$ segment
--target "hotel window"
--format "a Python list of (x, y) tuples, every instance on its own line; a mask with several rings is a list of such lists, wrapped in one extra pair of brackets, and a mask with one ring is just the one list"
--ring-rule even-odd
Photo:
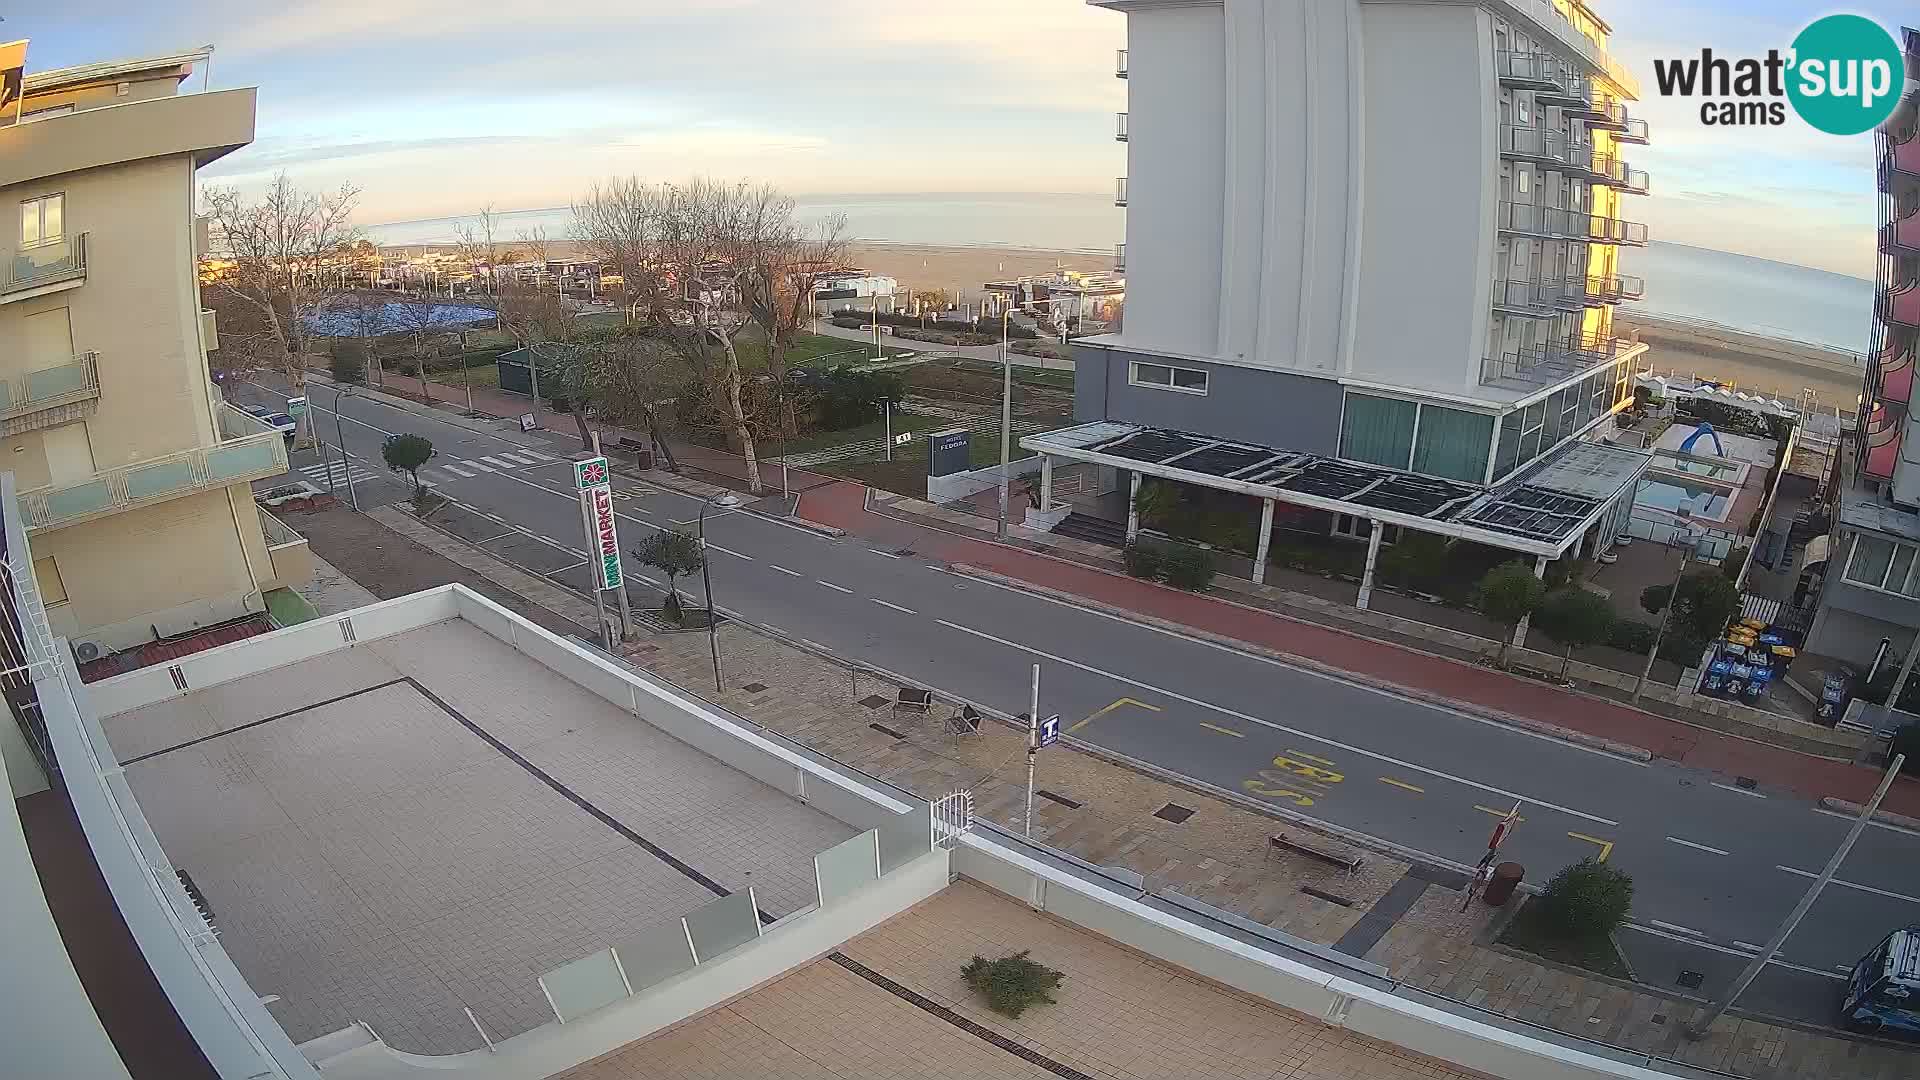
[(1493, 415), (1422, 404), (1411, 466), (1415, 472), (1476, 484), (1483, 481), (1491, 445), (1494, 419)]
[(1857, 536), (1845, 572), (1845, 579), (1851, 583), (1910, 596), (1920, 596), (1920, 576), (1913, 573), (1916, 557), (1920, 552), (1914, 546), (1863, 534)]
[(63, 194), (56, 194), (21, 202), (20, 206), (21, 248), (30, 248), (58, 242), (63, 238)]
[(1135, 361), (1130, 366), (1130, 384), (1203, 395), (1208, 392), (1209, 374), (1203, 370)]
[(1340, 456), (1347, 459), (1397, 469), (1409, 469), (1419, 405), (1415, 402), (1399, 399), (1378, 397), (1349, 392), (1346, 396), (1339, 450)]

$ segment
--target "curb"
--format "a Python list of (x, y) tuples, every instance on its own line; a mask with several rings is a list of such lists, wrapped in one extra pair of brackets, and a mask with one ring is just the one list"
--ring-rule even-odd
[[(1857, 817), (1865, 810), (1864, 804), (1848, 801), (1833, 796), (1819, 798), (1818, 804), (1822, 809)], [(1885, 810), (1876, 812), (1873, 816), (1873, 820), (1880, 823), (1920, 831), (1920, 819)]]
[(1329, 677), (1362, 684), (1415, 701), (1465, 712), (1487, 720), (1643, 764), (1655, 755), (1647, 749), (1569, 729), (1371, 676), (1239, 639), (1138, 612), (966, 564), (953, 564), (951, 568), (957, 573), (1097, 610), (1110, 615), (1276, 660)]

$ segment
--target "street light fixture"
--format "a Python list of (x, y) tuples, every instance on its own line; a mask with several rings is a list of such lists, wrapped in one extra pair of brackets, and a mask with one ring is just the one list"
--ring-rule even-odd
[(708, 547), (704, 531), (704, 521), (708, 508), (713, 505), (729, 508), (739, 505), (740, 499), (731, 492), (722, 492), (702, 500), (696, 520), (698, 542), (701, 553), (701, 569), (703, 589), (706, 602), (707, 626), (716, 695), (723, 692), (717, 648), (717, 628), (715, 622), (715, 610), (710, 578)]
[(1650, 647), (1645, 665), (1636, 683), (1629, 704), (1638, 705), (1658, 655), (1659, 648), (1677, 603), (1679, 586), (1686, 570), (1698, 553), (1699, 534), (1693, 529), (1690, 510), (1683, 505), (1677, 512), (1687, 535), (1686, 543), (1681, 546), (1679, 563), (1662, 612), (1662, 618)]

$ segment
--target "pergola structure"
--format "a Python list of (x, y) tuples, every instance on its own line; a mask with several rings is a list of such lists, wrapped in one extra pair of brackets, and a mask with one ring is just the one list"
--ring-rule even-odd
[(1263, 580), (1277, 502), (1366, 519), (1371, 523), (1358, 607), (1369, 606), (1384, 525), (1464, 539), (1534, 557), (1537, 573), (1594, 534), (1609, 543), (1630, 514), (1636, 485), (1651, 463), (1652, 453), (1593, 442), (1570, 442), (1501, 486), (1492, 489), (1289, 450), (1110, 421), (1100, 421), (1021, 438), (1021, 446), (1041, 456), (1041, 514), (1053, 510), (1052, 469), (1058, 459), (1121, 469), (1130, 475), (1127, 538), (1137, 535), (1139, 524), (1132, 502), (1146, 476), (1260, 498), (1262, 510), (1253, 580)]

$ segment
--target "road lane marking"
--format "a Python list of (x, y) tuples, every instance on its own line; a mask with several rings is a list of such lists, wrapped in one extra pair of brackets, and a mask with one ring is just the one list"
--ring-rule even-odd
[(1297, 750), (1289, 750), (1289, 753), (1301, 758), (1321, 764), (1331, 766), (1335, 764), (1333, 761)]
[(1722, 856), (1726, 856), (1730, 854), (1727, 850), (1717, 848), (1672, 836), (1666, 836), (1666, 840), (1677, 845)]
[(1127, 705), (1132, 705), (1156, 712), (1162, 711), (1159, 706), (1140, 701), (1131, 698), (1123, 697), (1103, 707), (1071, 726), (1068, 730), (1069, 734), (1077, 731), (1115, 709)]
[[(1920, 897), (1913, 896), (1875, 887), (1843, 880), (1836, 877), (1831, 880), (1830, 884), (1920, 905)], [(1785, 865), (1777, 865), (1775, 869), (1806, 878), (1818, 878), (1817, 873)]]
[(837, 584), (820, 579), (816, 579), (817, 583), (823, 586), (836, 591), (847, 594), (852, 594), (853, 590)]
[(587, 556), (587, 552), (583, 550), (568, 548), (568, 551), (584, 560)]
[(1300, 729), (1293, 728), (1143, 682), (942, 619), (937, 621), (939, 625), (1011, 648), (1218, 713), (1403, 768), (1616, 828), (1620, 822), (1448, 773)]
[(1205, 722), (1201, 722), (1200, 726), (1209, 730), (1225, 735), (1236, 738), (1245, 738), (1244, 734), (1230, 729)]
[(535, 465), (540, 464), (540, 459), (524, 452), (504, 452), (501, 456), (526, 465)]
[(510, 536), (518, 535), (517, 530), (512, 530), (492, 537), (473, 542), (476, 546), (486, 544)]
[(876, 549), (868, 548), (872, 553), (891, 559), (900, 560), (901, 556), (895, 553)]
[[(1745, 958), (1750, 957), (1748, 953), (1701, 938), (1682, 936), (1636, 922), (1628, 922), (1624, 927), (1644, 934), (1731, 956)], [(1826, 970), (1809, 967), (1783, 960), (1776, 956), (1768, 960), (1769, 965), (1786, 969), (1845, 982), (1847, 977)]]
[(1688, 927), (1655, 919), (1648, 919), (1649, 924), (1674, 932), (1697, 938), (1704, 938), (1705, 936), (1702, 932)]
[[(1475, 804), (1473, 809), (1504, 820), (1510, 815), (1510, 809), (1501, 809)], [(1514, 816), (1515, 823), (1527, 821), (1524, 816)]]
[(804, 574), (798, 571), (792, 570), (777, 564), (767, 564), (773, 569), (786, 575), (803, 578)]
[(1710, 786), (1745, 796), (1763, 799), (1767, 796), (1756, 791), (1740, 788), (1720, 782), (1712, 782)]
[(553, 577), (571, 570), (587, 565), (589, 561), (582, 559), (581, 561), (557, 568), (546, 572), (544, 576)]
[[(1309, 666), (1300, 661), (1286, 661), (1234, 646), (1021, 589), (985, 578), (932, 568), (970, 583), (977, 583), (1139, 629), (1163, 635), (1299, 674), (1434, 711), (1509, 733), (1552, 743), (1563, 748), (1600, 756), (1625, 765), (1647, 768), (1651, 763), (1632, 759), (1609, 751), (1566, 741), (1561, 738), (1475, 715), (1466, 711), (1413, 698), (1403, 692), (1371, 685)], [(1249, 608), (1270, 616), (1272, 612)]]
[(475, 477), (476, 473), (470, 472), (463, 469), (452, 462), (441, 464), (441, 468), (458, 476), (466, 478)]
[(917, 615), (918, 613), (913, 609), (909, 608), (878, 598), (869, 598), (873, 603), (910, 615)]
[(488, 473), (492, 473), (496, 471), (493, 467), (475, 460), (464, 460), (459, 463), (464, 466)]
[[(1910, 836), (1920, 837), (1920, 831), (1915, 830), (1871, 819), (1868, 824), (1885, 830)], [(1851, 822), (1857, 820), (1857, 815), (1847, 814), (1818, 807), (1813, 807), (1813, 812)]]
[(1613, 841), (1607, 840), (1576, 832), (1567, 832), (1568, 837), (1597, 845), (1601, 849), (1594, 861), (1602, 863), (1606, 862), (1615, 846)]
[(510, 469), (516, 467), (521, 463), (514, 461), (504, 460), (500, 457), (492, 456), (483, 456), (479, 460), (500, 468)]
[(1420, 787), (1389, 777), (1382, 776), (1377, 778), (1382, 783), (1399, 788), (1417, 793), (1424, 794), (1424, 789)]
[(1761, 952), (1765, 946), (1736, 939), (1732, 943), (1734, 947), (1755, 953)]
[(755, 561), (754, 557), (709, 541), (704, 544), (708, 548), (728, 554), (747, 561)]

